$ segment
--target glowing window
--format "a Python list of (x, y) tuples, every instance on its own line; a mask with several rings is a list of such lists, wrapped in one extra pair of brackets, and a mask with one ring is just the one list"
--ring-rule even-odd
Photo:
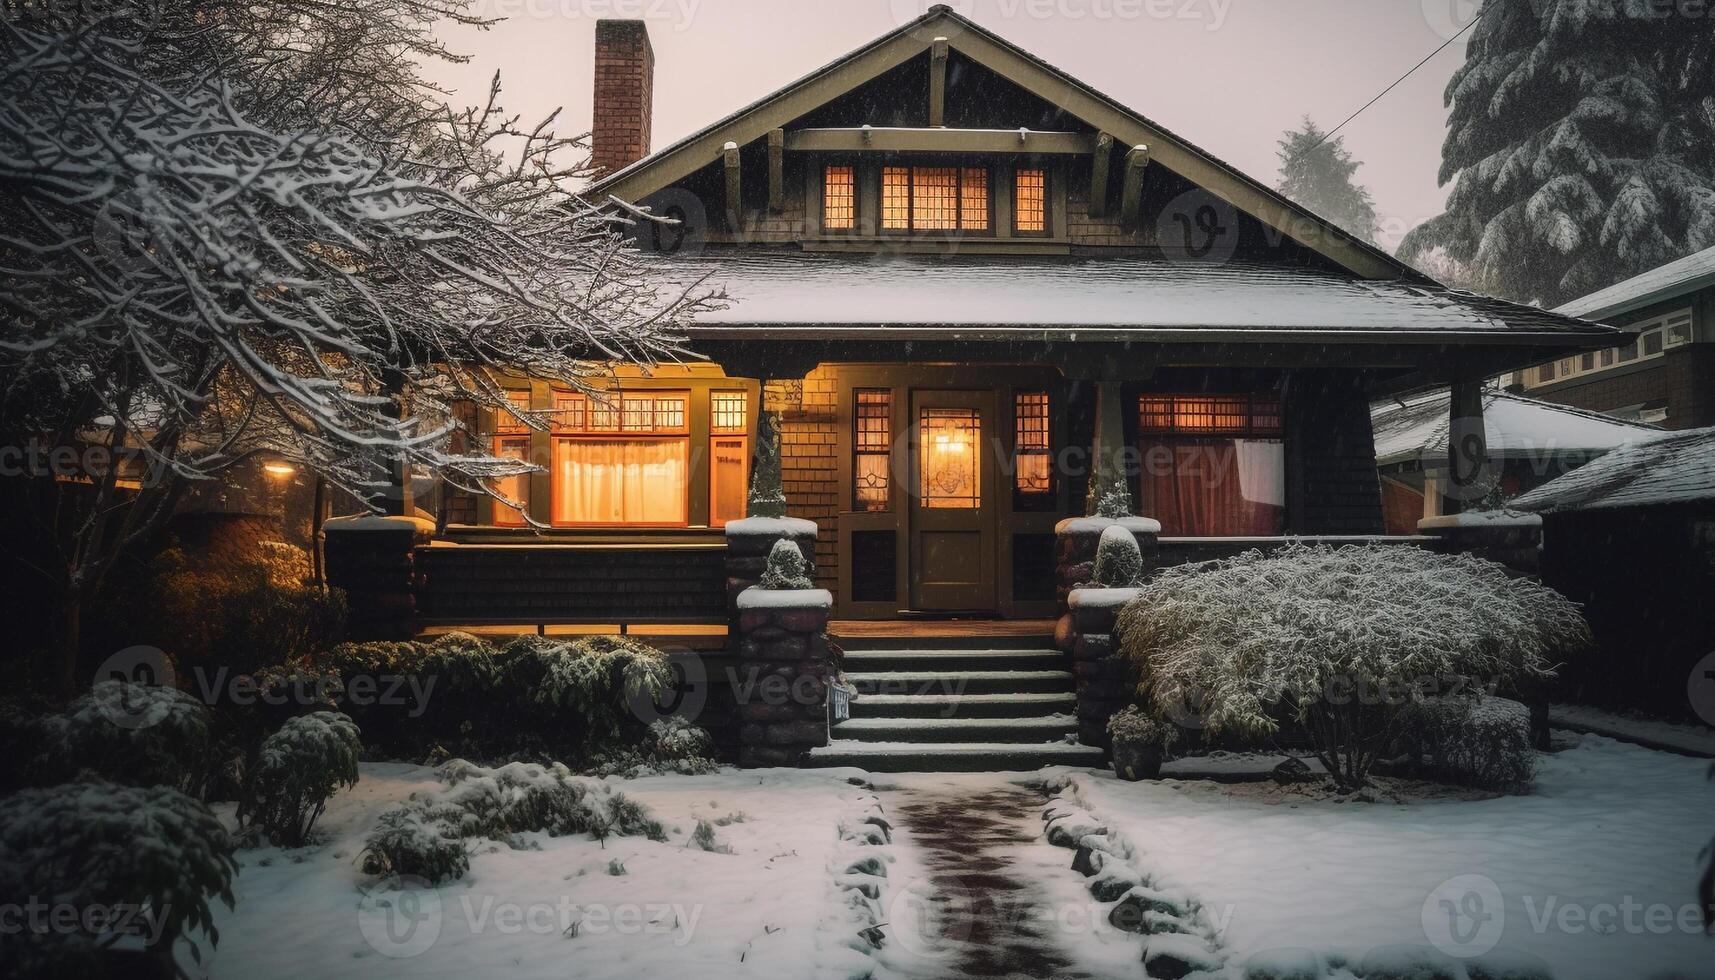
[(882, 227), (887, 230), (949, 230), (986, 231), (989, 227), (989, 196), (987, 170), (981, 167), (908, 167), (890, 166), (882, 170)]
[(711, 430), (717, 432), (745, 432), (747, 428), (747, 400), (745, 392), (716, 392), (711, 395)]
[(1232, 435), (1277, 436), (1281, 430), (1280, 401), (1275, 395), (1143, 395), (1139, 402), (1140, 429), (1145, 432), (1197, 435)]
[(850, 166), (826, 166), (824, 170), (823, 211), (823, 224), (825, 229), (848, 230), (855, 226), (855, 189), (854, 168)]
[(747, 438), (743, 436), (717, 436), (710, 439), (710, 524), (715, 527), (722, 527), (729, 521), (744, 517), (747, 499), (749, 455)]
[(981, 504), (980, 453), (980, 414), (975, 408), (925, 407), (919, 410), (919, 482), (920, 506), (931, 509), (978, 509)]
[(861, 511), (887, 511), (890, 506), (891, 394), (888, 389), (856, 390), (853, 435), (854, 459), (854, 507)]
[(1015, 440), (1016, 462), (1015, 488), (1019, 494), (1035, 495), (1048, 494), (1052, 489), (1049, 425), (1049, 397), (1047, 392), (1033, 391), (1015, 393)]
[[(493, 523), (498, 526), (525, 526), (524, 512), (528, 510), (529, 474), (520, 474), (501, 478), (495, 481), (495, 489), (500, 497), (518, 504), (521, 510), (496, 501), (493, 505)], [(501, 458), (523, 460), (530, 459), (529, 437), (525, 436), (495, 438), (494, 455)]]
[(1015, 231), (1027, 233), (1040, 233), (1046, 230), (1045, 208), (1046, 204), (1046, 173), (1040, 169), (1020, 169), (1015, 173), (1014, 221)]
[(688, 521), (689, 445), (687, 415), (688, 392), (556, 392), (551, 477), (551, 520), (558, 525), (685, 525)]

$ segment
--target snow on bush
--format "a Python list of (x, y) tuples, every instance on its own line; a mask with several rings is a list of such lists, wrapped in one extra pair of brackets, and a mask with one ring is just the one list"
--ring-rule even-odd
[(598, 784), (591, 785), (576, 779), (563, 764), (514, 763), (489, 769), (463, 760), (453, 760), (440, 767), (441, 789), (414, 793), (403, 806), (383, 814), (365, 845), (361, 866), (369, 874), (415, 875), (434, 883), (460, 877), (469, 869), (467, 841), (486, 838), (515, 846), (521, 833), (544, 832), (554, 837), (586, 832), (600, 840), (612, 835), (643, 836), (659, 841), (666, 840), (665, 831), (644, 806)]
[(1112, 519), (1121, 519), (1132, 515), (1132, 498), (1128, 480), (1116, 461), (1101, 468), (1092, 484), (1090, 495), (1090, 509), (1094, 516)]
[(610, 636), (585, 637), (543, 657), (543, 673), (530, 695), (540, 705), (572, 709), (581, 716), (592, 742), (618, 742), (634, 705), (656, 702), (670, 690), (675, 678), (665, 653), (630, 638)]
[(1269, 555), (1255, 550), (1231, 559), (1165, 569), (1123, 610), (1116, 626), (1120, 651), (1140, 673), (1139, 693), (1156, 712), (1171, 717), (1191, 711), (1212, 731), (1260, 740), (1278, 730), (1277, 708), (1307, 728), (1327, 769), (1344, 788), (1361, 787), (1379, 752), (1399, 734), (1405, 709), (1426, 694), (1465, 699), (1492, 685), (1551, 675), (1554, 656), (1589, 644), (1589, 631), (1576, 605), (1538, 582), (1509, 578), (1503, 566), (1465, 555), (1441, 555), (1415, 547), (1372, 545), (1341, 547), (1293, 545)]
[(1124, 526), (1114, 525), (1104, 530), (1100, 536), (1092, 570), (1093, 584), (1101, 587), (1116, 588), (1130, 588), (1141, 583), (1144, 568), (1142, 553), (1133, 534)]
[(1475, 698), (1431, 699), (1413, 707), (1407, 722), (1408, 736), (1436, 772), (1450, 780), (1483, 788), (1506, 791), (1523, 789), (1530, 784), (1535, 765), (1535, 754), (1531, 739), (1529, 709), (1520, 702), (1500, 697), (1482, 696)]
[(815, 586), (810, 576), (808, 564), (800, 548), (793, 542), (787, 539), (780, 539), (774, 543), (767, 558), (766, 566), (758, 586), (767, 590), (809, 589)]
[(1106, 730), (1115, 741), (1147, 745), (1159, 745), (1164, 748), (1170, 747), (1177, 737), (1178, 731), (1173, 724), (1159, 720), (1147, 714), (1134, 705), (1129, 705), (1108, 719)]
[(238, 811), (239, 820), (260, 831), (278, 846), (297, 847), (306, 843), (328, 800), (339, 789), (357, 784), (361, 745), (358, 728), (347, 715), (334, 712), (317, 712), (289, 720), (280, 730), (263, 741), (257, 760), (248, 775), (245, 799)]
[(209, 712), (205, 705), (191, 695), (174, 688), (113, 679), (97, 682), (88, 693), (74, 700), (63, 715), (47, 720), (62, 753), (67, 776), (85, 770), (117, 783), (129, 785), (165, 785), (199, 796), (207, 780), (210, 755)]
[[(194, 957), (201, 958), (193, 932), (204, 932), (211, 946), (219, 941), (210, 910), (211, 899), (233, 906), (232, 882), (236, 870), (231, 839), (209, 807), (167, 786), (127, 787), (101, 782), (75, 782), (49, 788), (27, 789), (0, 801), (0, 894), (20, 898), (31, 896), (88, 910), (100, 908), (135, 916), (131, 924), (143, 929), (151, 951), (171, 974), (173, 942), (184, 937)], [(0, 955), (18, 975), (74, 975), (78, 966), (90, 966), (98, 951), (120, 938), (118, 932), (0, 930)]]

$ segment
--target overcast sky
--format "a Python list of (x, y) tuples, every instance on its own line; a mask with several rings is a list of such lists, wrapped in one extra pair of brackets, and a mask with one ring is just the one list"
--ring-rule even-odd
[[(1475, 0), (961, 0), (954, 9), (1272, 186), (1277, 182), (1276, 138), (1306, 113), (1328, 129), (1437, 47), (1473, 14)], [(594, 20), (603, 17), (640, 17), (648, 22), (656, 58), (653, 147), (657, 149), (879, 36), (923, 11), (927, 0), (478, 0), (478, 10), (508, 19), (485, 32), (453, 27), (441, 32), (450, 48), (473, 57), (467, 65), (429, 65), (429, 75), (469, 102), (480, 100), (494, 71), (501, 71), (506, 105), (531, 121), (561, 105), (562, 133), (589, 128)], [(1357, 177), (1372, 190), (1383, 225), (1382, 243), (1391, 249), (1408, 228), (1440, 211), (1446, 193), (1435, 184), (1445, 121), (1441, 90), (1464, 54), (1462, 37), (1342, 131), (1348, 148), (1363, 164)]]

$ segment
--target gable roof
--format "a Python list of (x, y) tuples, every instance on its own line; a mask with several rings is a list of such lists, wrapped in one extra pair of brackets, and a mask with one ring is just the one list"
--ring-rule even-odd
[[(1658, 427), (1496, 390), (1483, 392), (1483, 416), (1487, 449), (1491, 459), (1550, 458), (1561, 455), (1598, 455), (1661, 433)], [(1377, 465), (1416, 461), (1446, 461), (1450, 423), (1450, 392), (1444, 387), (1397, 400), (1377, 401), (1371, 407)]]
[(733, 250), (707, 268), (698, 263), (665, 262), (662, 274), (669, 281), (702, 278), (735, 299), (726, 308), (698, 313), (685, 328), (690, 339), (746, 338), (763, 326), (772, 340), (800, 334), (853, 339), (1058, 339), (1144, 341), (1240, 342), (1382, 340), (1393, 343), (1523, 343), (1611, 336), (1614, 330), (1428, 283), (1362, 280), (1314, 269), (1233, 261), (1197, 263), (1137, 258), (1067, 260), (863, 255)]
[(1671, 432), (1618, 449), (1509, 502), (1511, 509), (1534, 512), (1555, 512), (1692, 502), (1715, 498), (1715, 427)]
[(1586, 295), (1555, 308), (1554, 312), (1592, 320), (1600, 320), (1637, 310), (1715, 285), (1715, 246), (1658, 267), (1611, 286)]
[[(585, 193), (592, 198), (614, 197), (633, 204), (718, 160), (727, 141), (742, 146), (928, 51), (937, 38), (945, 38), (950, 48), (1113, 137), (1118, 145), (1148, 145), (1152, 165), (1163, 166), (1361, 277), (1428, 282), (1427, 277), (1375, 246), (1351, 234), (1179, 136), (942, 5), (935, 5), (920, 17), (662, 149), (593, 183)], [(1316, 234), (1300, 237), (1291, 233), (1309, 226)]]

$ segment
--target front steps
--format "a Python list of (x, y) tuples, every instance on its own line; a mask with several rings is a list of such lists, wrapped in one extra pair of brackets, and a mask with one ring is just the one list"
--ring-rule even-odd
[(808, 766), (855, 766), (876, 772), (1031, 771), (1046, 765), (1101, 766), (1102, 750), (1076, 743), (1075, 683), (1062, 654), (1052, 648), (1050, 637), (917, 637), (838, 639), (845, 652), (844, 672), (859, 690), (851, 705), (851, 718), (834, 726), (830, 745), (812, 750)]

